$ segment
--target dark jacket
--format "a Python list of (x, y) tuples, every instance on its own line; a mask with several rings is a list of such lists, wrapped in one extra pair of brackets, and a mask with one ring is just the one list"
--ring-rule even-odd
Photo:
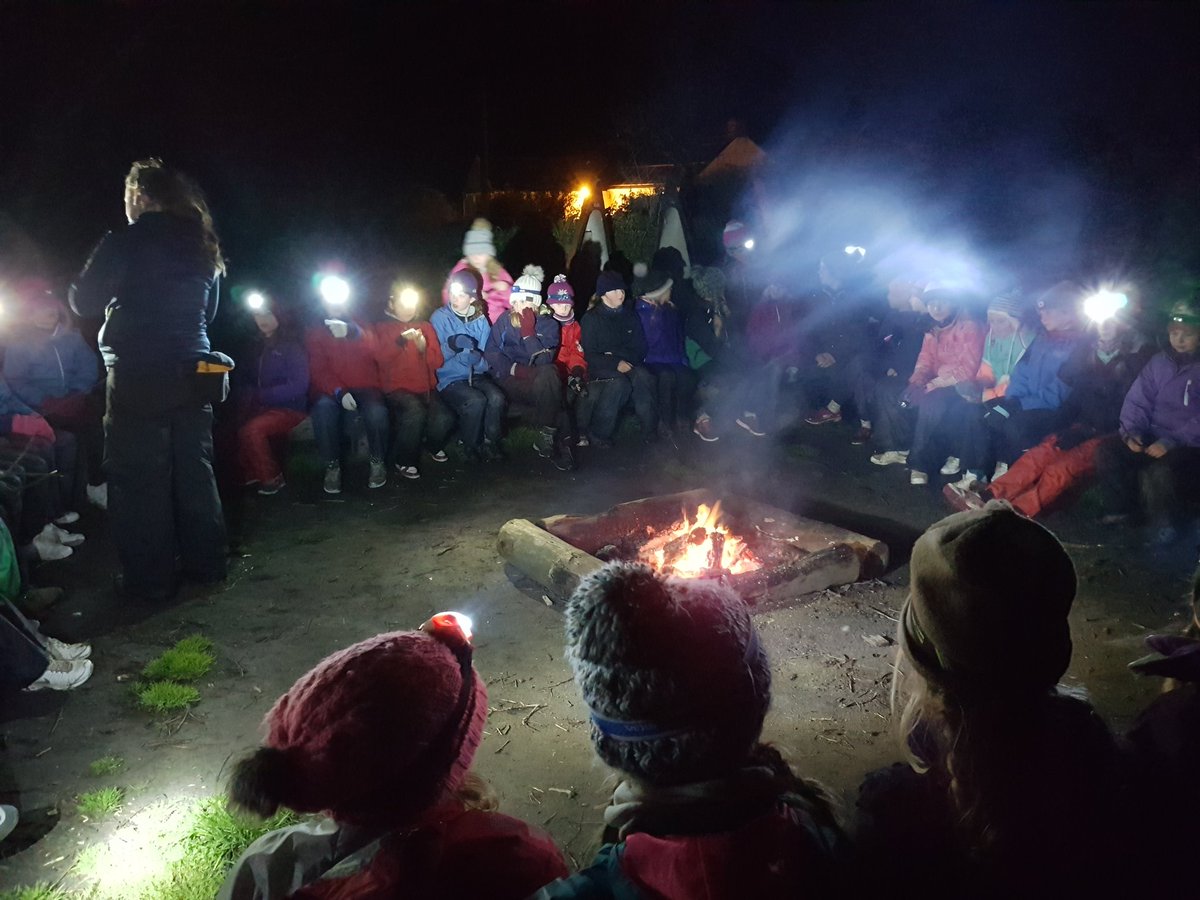
[(913, 373), (924, 338), (931, 325), (931, 319), (923, 314), (907, 310), (901, 311), (890, 309), (880, 324), (879, 339), (870, 353), (872, 358), (869, 369), (878, 375), (883, 375), (890, 369), (895, 371), (898, 377), (906, 379)]
[(1117, 430), (1122, 405), (1127, 392), (1154, 350), (1143, 342), (1139, 335), (1129, 333), (1119, 342), (1114, 355), (1105, 360), (1098, 355), (1095, 341), (1080, 344), (1062, 366), (1059, 377), (1071, 391), (1062, 406), (1062, 421), (1091, 435), (1111, 433)]
[(810, 300), (801, 333), (802, 343), (806, 363), (811, 362), (811, 358), (822, 353), (830, 353), (838, 363), (845, 363), (863, 347), (870, 336), (870, 312), (864, 302), (846, 292), (824, 289), (813, 296)]
[(177, 368), (178, 364), (194, 360), (211, 350), (207, 327), (216, 315), (218, 304), (217, 274), (206, 254), (198, 223), (162, 212), (145, 212), (130, 226), (105, 235), (70, 290), (70, 305), (80, 317), (105, 319), (98, 338), (106, 366), (158, 371)]
[(72, 394), (89, 392), (100, 380), (100, 364), (96, 354), (76, 331), (61, 326), (53, 332), (34, 327), (23, 328), (8, 345), (4, 359), (4, 375), (13, 391), (26, 403), (39, 409), (47, 398), (59, 398)]
[(553, 366), (561, 338), (561, 327), (552, 315), (538, 315), (536, 319), (535, 332), (532, 336), (522, 337), (520, 325), (512, 325), (511, 314), (506, 312), (492, 325), (485, 351), (485, 356), (495, 377), (501, 381), (513, 376), (522, 367)]
[(646, 354), (646, 340), (640, 320), (634, 311), (625, 306), (614, 310), (599, 301), (581, 320), (581, 342), (588, 367), (589, 377), (594, 380), (617, 377), (617, 363), (624, 361), (634, 365), (642, 365)]
[(683, 320), (679, 309), (671, 303), (654, 304), (643, 299), (637, 302), (636, 311), (641, 322), (647, 348), (645, 359), (646, 364), (681, 366), (688, 365), (685, 353)]
[(307, 395), (309, 387), (309, 367), (307, 354), (300, 342), (284, 340), (260, 343), (258, 358), (256, 362), (256, 399), (259, 407), (290, 409), (303, 412), (307, 409)]

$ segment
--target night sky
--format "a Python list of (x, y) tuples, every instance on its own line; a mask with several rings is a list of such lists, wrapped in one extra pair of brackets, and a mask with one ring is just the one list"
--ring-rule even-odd
[(428, 4), (17, 3), (0, 2), (0, 224), (5, 225), (2, 270), (70, 276), (103, 230), (121, 222), (121, 179), (133, 158), (156, 154), (196, 176), (207, 192), (235, 272), (287, 279), (324, 253), (403, 256), (414, 251), (436, 190), (457, 207), (471, 163), (487, 147), (494, 182), (503, 182), (508, 160), (542, 161), (569, 181), (573, 166), (705, 161), (721, 149), (724, 121), (738, 116), (804, 196), (876, 177), (927, 211), (931, 227), (961, 230), (1003, 249), (1070, 232), (1054, 249), (1067, 268), (1102, 258), (1110, 264), (1196, 267), (1200, 157), (1197, 31), (1189, 4), (644, 3)]

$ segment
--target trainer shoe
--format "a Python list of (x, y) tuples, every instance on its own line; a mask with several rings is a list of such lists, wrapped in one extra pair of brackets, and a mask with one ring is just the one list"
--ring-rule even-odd
[(711, 418), (707, 415), (703, 415), (695, 420), (692, 431), (705, 442), (714, 442), (719, 440), (719, 436), (715, 432), (713, 428)]
[(863, 445), (869, 443), (872, 435), (872, 429), (864, 426), (861, 426), (851, 438), (851, 445)]
[(93, 663), (89, 660), (78, 660), (72, 661), (55, 659), (51, 659), (47, 668), (39, 678), (23, 689), (32, 692), (46, 689), (55, 690), (71, 690), (85, 683), (90, 677), (93, 671)]
[(1007, 473), (1009, 469), (1008, 463), (998, 462), (995, 467), (991, 480), (993, 482)]
[(328, 465), (325, 474), (323, 488), (324, 492), (330, 494), (339, 494), (341, 491), (341, 473), (340, 464), (335, 462)]
[(90, 644), (84, 643), (70, 644), (52, 637), (43, 636), (43, 640), (51, 658), (66, 661), (76, 661), (88, 659), (92, 651)]
[(19, 820), (19, 814), (17, 809), (10, 805), (4, 804), (0, 804), (0, 843), (15, 830)]
[(961, 482), (947, 483), (943, 488), (943, 495), (949, 505), (956, 511), (963, 511), (982, 508), (986, 505), (987, 499), (977, 491), (963, 486)]
[(375, 489), (385, 486), (387, 482), (387, 468), (383, 461), (379, 459), (371, 459), (369, 465), (369, 470), (368, 488)]
[(48, 523), (42, 530), (41, 535), (69, 547), (76, 547), (82, 544), (86, 539), (84, 535), (76, 533), (72, 533), (65, 530), (52, 523)]
[(581, 435), (576, 442), (576, 446), (585, 448), (590, 446), (590, 441), (588, 435)]
[(407, 479), (416, 480), (420, 478), (420, 474), (416, 466), (404, 466), (397, 464), (395, 467), (396, 473)]
[(955, 486), (964, 490), (976, 491), (987, 485), (987, 480), (978, 478), (968, 470), (958, 481), (951, 483)]
[(37, 557), (42, 561), (57, 561), (67, 558), (74, 552), (72, 548), (42, 534), (38, 534), (33, 539), (31, 543)]
[(108, 509), (108, 497), (107, 482), (99, 485), (88, 485), (86, 490), (88, 501), (94, 505), (104, 510)]
[(260, 484), (257, 491), (259, 495), (269, 496), (279, 493), (286, 485), (283, 475), (281, 474), (276, 477)]
[(745, 412), (736, 419), (736, 424), (744, 429), (754, 436), (759, 437), (765, 436), (766, 433), (760, 424), (756, 414), (751, 412)]
[(881, 466), (886, 466), (896, 464), (905, 464), (909, 455), (909, 451), (894, 450), (886, 450), (874, 454), (870, 457), (870, 461), (874, 464)]
[(916, 486), (928, 484), (928, 476), (926, 473), (916, 470), (910, 470), (910, 484)]
[(812, 425), (819, 425), (835, 423), (839, 423), (843, 420), (840, 412), (834, 412), (827, 407), (823, 407), (804, 419), (806, 423)]
[(448, 455), (443, 450), (439, 450), (430, 454), (432, 460), (438, 463), (444, 463), (448, 462)]
[(72, 524), (80, 520), (80, 513), (73, 511), (69, 511), (64, 513), (54, 520), (54, 524), (62, 526)]
[(946, 476), (951, 476), (959, 474), (961, 467), (961, 462), (958, 457), (948, 456), (939, 473)]

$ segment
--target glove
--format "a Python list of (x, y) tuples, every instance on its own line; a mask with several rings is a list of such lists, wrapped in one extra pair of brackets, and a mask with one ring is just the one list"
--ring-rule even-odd
[(478, 349), (470, 349), (463, 352), (463, 357), (470, 367), (474, 368), (477, 365), (484, 359), (483, 355)]
[(536, 333), (536, 323), (537, 315), (532, 308), (527, 307), (520, 313), (520, 333), (522, 338), (534, 337)]
[(340, 398), (340, 403), (343, 408), (348, 411), (355, 411), (358, 407), (357, 402), (352, 394), (348, 392), (343, 392)]
[(333, 337), (339, 339), (347, 337), (348, 333), (348, 326), (346, 322), (335, 319), (327, 319), (323, 321), (329, 329)]
[(478, 346), (477, 340), (473, 337), (466, 334), (458, 333), (450, 336), (448, 340), (448, 346), (453, 350), (457, 352), (468, 350), (477, 350)]
[(580, 397), (586, 397), (588, 393), (586, 383), (582, 375), (573, 373), (568, 376), (567, 383), (568, 389)]
[(52, 443), (56, 441), (56, 436), (51, 426), (42, 416), (35, 414), (27, 415), (13, 415), (11, 429), (13, 434), (27, 437), (44, 439)]

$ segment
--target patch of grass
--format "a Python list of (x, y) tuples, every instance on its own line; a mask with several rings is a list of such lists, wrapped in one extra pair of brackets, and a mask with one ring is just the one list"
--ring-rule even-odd
[(125, 765), (125, 760), (119, 756), (107, 755), (91, 762), (89, 765), (89, 772), (92, 776), (97, 777), (114, 774), (123, 769)]
[(27, 887), (21, 887), (0, 891), (0, 900), (71, 900), (72, 895), (66, 891), (48, 883), (43, 882)]
[(215, 662), (212, 641), (200, 635), (194, 635), (183, 639), (146, 665), (142, 673), (145, 678), (152, 681), (173, 681), (182, 682), (195, 681), (207, 674)]
[(110, 815), (120, 807), (124, 800), (124, 789), (116, 787), (108, 787), (80, 794), (77, 803), (77, 809), (80, 814), (89, 818), (100, 818)]
[(507, 453), (514, 455), (532, 451), (539, 437), (538, 429), (527, 426), (519, 426), (510, 430), (507, 436), (503, 439), (502, 444)]
[(137, 687), (136, 692), (139, 704), (144, 709), (158, 713), (165, 713), (184, 709), (198, 702), (201, 696), (195, 688), (169, 681), (156, 681)]

